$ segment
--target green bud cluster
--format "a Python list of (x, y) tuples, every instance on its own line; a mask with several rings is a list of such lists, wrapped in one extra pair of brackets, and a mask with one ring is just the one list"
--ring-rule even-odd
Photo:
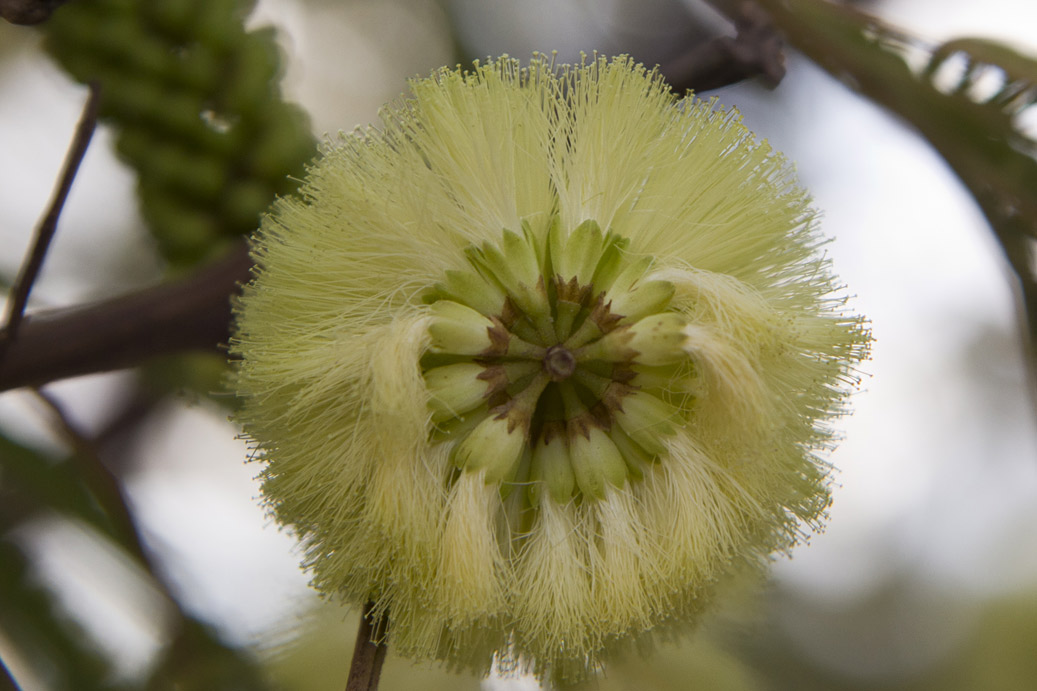
[(189, 266), (222, 250), (229, 241), (256, 228), (260, 215), (276, 196), (292, 192), (297, 184), (288, 175), (299, 176), (316, 150), (304, 111), (282, 101), (276, 84), (281, 60), (272, 29), (245, 32), (242, 24), (253, 3), (242, 0), (78, 0), (60, 7), (46, 24), (48, 50), (73, 77), (82, 82), (98, 81), (102, 89), (101, 117), (116, 128), (117, 153), (137, 172), (141, 209), (164, 257), (174, 266)]
[(608, 489), (642, 477), (645, 467), (667, 453), (664, 438), (674, 433), (680, 411), (664, 394), (668, 382), (687, 362), (685, 317), (668, 309), (675, 287), (667, 281), (647, 279), (652, 260), (626, 256), (628, 241), (588, 221), (565, 233), (557, 218), (540, 239), (526, 223), (518, 233), (506, 229), (499, 244), (488, 243), (466, 250), (468, 269), (450, 272), (425, 296), (432, 316), (428, 329), (430, 341), (422, 366), (437, 436), (453, 443), (453, 462), (464, 471), (484, 471), (487, 482), (503, 483), (505, 492), (518, 483), (527, 485), (530, 502), (539, 504), (545, 492), (560, 505), (575, 497), (603, 499)]

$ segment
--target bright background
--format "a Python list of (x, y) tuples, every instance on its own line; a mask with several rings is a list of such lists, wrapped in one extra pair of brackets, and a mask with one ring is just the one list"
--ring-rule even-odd
[[(845, 438), (830, 459), (839, 470), (828, 530), (775, 564), (773, 586), (745, 631), (748, 661), (779, 688), (794, 688), (788, 669), (814, 668), (831, 689), (910, 684), (962, 655), (1000, 602), (1018, 602), (1029, 608), (1030, 651), (1037, 648), (1037, 414), (1026, 384), (1021, 331), (1006, 264), (976, 205), (939, 157), (914, 133), (790, 51), (787, 77), (773, 93), (751, 82), (718, 92), (722, 104), (740, 109), (750, 127), (787, 154), (824, 214), (827, 250), (858, 311), (870, 317), (875, 343), (851, 417), (839, 421)], [(288, 63), (282, 88), (311, 112), (316, 133), (347, 129), (376, 119), (378, 106), (404, 91), (406, 79), (452, 61), (450, 21), (476, 55), (558, 50), (561, 61), (577, 59), (579, 51), (632, 51), (642, 60), (665, 60), (666, 46), (719, 21), (697, 2), (578, 0), (567, 1), (452, 0), (446, 10), (432, 1), (358, 2), (262, 0), (252, 22), (279, 26)], [(127, 485), (147, 539), (187, 607), (215, 624), (228, 640), (266, 650), (290, 638), (316, 603), (290, 538), (278, 531), (257, 505), (256, 466), (245, 464), (246, 448), (220, 409), (187, 398), (153, 418), (137, 441), (140, 463)], [(0, 275), (13, 277), (54, 183), (86, 94), (46, 59), (32, 30), (2, 24), (0, 39)], [(34, 290), (34, 307), (61, 306), (120, 293), (152, 281), (161, 270), (135, 208), (132, 175), (114, 159), (106, 130), (100, 129), (81, 169), (41, 279)], [(69, 609), (119, 662), (120, 673), (130, 680), (144, 675), (164, 636), (163, 603), (87, 531), (56, 519), (36, 524), (22, 536), (38, 555), (39, 577), (58, 591)], [(870, 5), (869, 9), (929, 41), (979, 34), (1015, 43), (1030, 54), (1037, 52), (1037, 4), (1029, 0), (900, 0)], [(84, 429), (97, 429), (117, 407), (126, 375), (84, 377), (48, 387)], [(0, 424), (13, 437), (47, 448), (60, 446), (31, 396), (15, 392), (0, 397)]]

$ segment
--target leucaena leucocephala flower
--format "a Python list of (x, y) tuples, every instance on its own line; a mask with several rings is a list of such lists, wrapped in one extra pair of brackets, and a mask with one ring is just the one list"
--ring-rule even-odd
[(609, 649), (693, 622), (719, 581), (789, 548), (820, 524), (829, 502), (827, 452), (834, 436), (827, 422), (841, 413), (869, 339), (865, 324), (847, 309), (820, 246), (815, 213), (784, 159), (713, 102), (675, 97), (657, 74), (623, 57), (559, 67), (537, 57), (528, 66), (504, 57), (467, 71), (445, 69), (411, 83), (410, 96), (383, 109), (381, 127), (353, 132), (328, 144), (296, 195), (277, 202), (253, 242), (257, 271), (237, 306), (235, 386), (244, 403), (238, 419), (264, 462), (262, 495), (276, 519), (300, 536), (315, 588), (353, 603), (371, 602), (389, 618), (389, 644), (399, 653), (483, 671), (511, 661), (561, 682), (578, 680), (601, 665)]

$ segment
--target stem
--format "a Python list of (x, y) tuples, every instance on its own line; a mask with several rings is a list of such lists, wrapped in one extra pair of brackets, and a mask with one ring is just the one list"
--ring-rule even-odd
[(387, 640), (388, 618), (383, 614), (377, 617), (373, 623), (375, 603), (369, 600), (364, 606), (361, 617), (346, 687), (346, 691), (376, 691), (387, 650)]
[(37, 229), (33, 244), (28, 253), (13, 287), (6, 325), (0, 335), (0, 361), (10, 344), (15, 340), (32, 287), (38, 275), (57, 228), (57, 223), (77, 172), (86, 152), (97, 124), (100, 90), (93, 82), (89, 87), (89, 95), (66, 158), (59, 182), (46, 212)]

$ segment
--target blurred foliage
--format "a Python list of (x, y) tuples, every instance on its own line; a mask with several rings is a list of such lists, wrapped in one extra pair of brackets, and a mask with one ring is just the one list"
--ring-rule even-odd
[[(927, 583), (901, 576), (892, 578), (857, 600), (825, 600), (806, 593), (775, 591), (767, 622), (751, 637), (742, 641), (741, 656), (767, 681), (765, 689), (799, 691), (1031, 691), (1037, 671), (1037, 590), (1023, 590), (986, 598), (973, 592), (940, 590)], [(780, 610), (795, 612), (794, 634)]]
[(1025, 591), (1006, 596), (993, 601), (984, 609), (976, 626), (966, 642), (943, 669), (924, 685), (918, 691), (969, 691), (977, 689), (997, 689), (1001, 691), (1027, 691), (1033, 688), (1037, 673), (1037, 591)]
[(250, 653), (224, 644), (210, 627), (192, 619), (185, 619), (180, 625), (170, 644), (164, 649), (143, 689), (150, 691), (262, 691), (270, 687), (254, 656)]
[(41, 511), (53, 511), (79, 519), (105, 533), (114, 534), (117, 530), (114, 522), (88, 488), (89, 484), (71, 458), (56, 459), (0, 436), (0, 521), (6, 531), (27, 520), (38, 517)]
[[(77, 461), (75, 455), (62, 458), (51, 457), (0, 436), (0, 631), (39, 677), (54, 691), (103, 689), (113, 691), (131, 687), (113, 677), (109, 662), (32, 571), (29, 557), (12, 538), (16, 529), (56, 515), (81, 522), (94, 530), (91, 534), (136, 568), (126, 576), (144, 580), (147, 585), (156, 586), (175, 604), (162, 582), (148, 575), (152, 567), (120, 518), (127, 509), (118, 499), (102, 491), (88, 464)], [(266, 681), (251, 654), (223, 643), (210, 627), (175, 608), (169, 640), (156, 661), (144, 688), (156, 691), (257, 691), (266, 688)]]
[[(790, 43), (851, 88), (909, 122), (939, 152), (969, 190), (983, 212), (1017, 278), (1033, 365), (1037, 360), (1037, 186), (1037, 140), (1022, 128), (1022, 114), (1037, 103), (1037, 60), (1004, 45), (989, 40), (970, 38), (954, 40), (933, 48), (871, 16), (845, 5), (819, 0), (757, 0), (769, 12)], [(945, 83), (940, 77), (959, 58), (964, 64), (960, 74)], [(921, 56), (927, 65), (921, 70), (912, 69), (910, 61)], [(997, 88), (986, 88), (979, 79), (993, 80)]]
[(761, 691), (770, 687), (742, 660), (724, 649), (705, 632), (682, 644), (662, 646), (648, 657), (625, 656), (610, 664), (602, 677), (581, 685), (573, 691), (673, 691), (686, 688), (705, 689), (712, 691)]
[(282, 100), (279, 91), (280, 55), (272, 28), (247, 32), (242, 24), (253, 4), (245, 0), (77, 0), (58, 9), (44, 26), (49, 51), (72, 76), (83, 83), (98, 81), (102, 91), (101, 118), (115, 128), (117, 153), (137, 172), (141, 210), (164, 257), (175, 267), (189, 266), (224, 251), (233, 239), (256, 229), (260, 215), (277, 194), (291, 193), (297, 183), (288, 175), (299, 176), (316, 150), (304, 111)]
[(35, 670), (53, 691), (91, 691), (103, 689), (114, 691), (122, 687), (110, 681), (111, 670), (105, 657), (93, 647), (75, 622), (69, 619), (55, 603), (50, 592), (41, 587), (31, 576), (28, 556), (16, 544), (5, 539), (0, 539), (0, 620), (3, 632), (7, 639), (13, 642), (21, 657), (32, 662)]

